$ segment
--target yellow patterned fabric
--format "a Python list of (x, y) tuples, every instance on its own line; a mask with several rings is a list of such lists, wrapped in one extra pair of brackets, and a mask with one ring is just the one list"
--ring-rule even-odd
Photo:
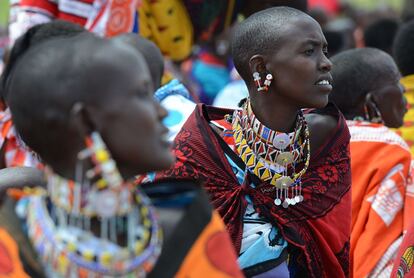
[(190, 55), (193, 42), (193, 28), (188, 14), (181, 0), (143, 0), (138, 9), (139, 15), (139, 33), (144, 37), (153, 41), (161, 50), (163, 55), (175, 61), (179, 61), (184, 59)]
[(414, 75), (410, 75), (401, 79), (401, 83), (402, 83), (406, 90), (405, 95), (407, 100), (408, 106), (408, 111), (404, 118), (404, 123), (403, 127), (399, 128), (397, 131), (398, 135), (399, 133), (407, 143), (409, 145), (411, 154), (414, 155)]

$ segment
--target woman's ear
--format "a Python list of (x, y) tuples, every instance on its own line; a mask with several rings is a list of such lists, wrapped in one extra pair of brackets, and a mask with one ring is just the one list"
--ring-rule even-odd
[(377, 104), (376, 94), (370, 92), (366, 95), (365, 100), (365, 111), (367, 119), (374, 123), (383, 123), (383, 121), (382, 116)]
[(365, 97), (365, 104), (371, 107), (375, 106), (376, 108), (377, 104), (376, 94), (375, 94), (371, 92), (369, 92)]
[(263, 56), (261, 55), (255, 55), (250, 58), (249, 62), (250, 72), (258, 92), (268, 92), (272, 83), (272, 81), (274, 78), (272, 74), (267, 70), (265, 60)]
[(70, 122), (73, 127), (79, 132), (80, 136), (84, 138), (85, 137), (92, 133), (95, 129), (93, 122), (92, 124), (92, 119), (89, 112), (86, 108), (84, 104), (80, 102), (76, 102), (78, 103), (75, 103), (71, 110), (70, 115)]
[(253, 74), (254, 72), (258, 72), (260, 74), (266, 74), (267, 70), (266, 69), (266, 65), (264, 59), (262, 55), (255, 55), (250, 58), (249, 63), (250, 73)]

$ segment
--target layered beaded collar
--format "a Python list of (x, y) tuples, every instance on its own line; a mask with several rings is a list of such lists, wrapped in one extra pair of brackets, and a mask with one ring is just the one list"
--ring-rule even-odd
[(92, 134), (93, 144), (87, 141), (88, 148), (84, 150), (87, 154), (80, 152), (78, 158), (82, 160), (83, 156), (91, 158), (95, 166), (86, 172), (86, 178), (83, 178), (83, 172), (78, 163), (75, 176), (80, 175), (79, 182), (63, 178), (56, 174), (50, 169), (45, 169), (48, 181), (48, 190), (25, 198), (20, 201), (17, 207), (18, 214), (23, 218), (28, 230), (28, 235), (42, 262), (49, 276), (54, 277), (102, 277), (106, 276), (127, 277), (144, 277), (150, 272), (161, 252), (162, 240), (162, 233), (155, 216), (155, 212), (145, 194), (136, 189), (132, 183), (124, 181), (103, 142), (97, 134)]
[(310, 160), (310, 147), (309, 132), (306, 121), (301, 110), (299, 113), (296, 122), (295, 130), (291, 133), (283, 133), (272, 130), (261, 123), (254, 114), (251, 108), (250, 101), (247, 100), (242, 110), (236, 110), (233, 115), (232, 124), (236, 149), (240, 157), (246, 165), (248, 170), (264, 181), (268, 182), (276, 187), (276, 197), (274, 202), (277, 206), (281, 205), (286, 208), (290, 205), (294, 205), (302, 201), (303, 197), (301, 191), (301, 178), (306, 171)]

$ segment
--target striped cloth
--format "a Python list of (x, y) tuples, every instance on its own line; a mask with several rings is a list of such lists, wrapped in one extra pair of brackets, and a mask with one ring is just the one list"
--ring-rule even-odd
[(163, 55), (175, 61), (181, 61), (190, 55), (193, 43), (193, 30), (190, 18), (181, 0), (57, 0), (11, 0), (11, 6), (9, 24), (9, 33), (12, 44), (32, 26), (48, 22), (55, 19), (63, 20), (79, 24), (89, 31), (103, 37), (110, 37), (129, 32), (137, 33), (154, 42), (160, 49)]

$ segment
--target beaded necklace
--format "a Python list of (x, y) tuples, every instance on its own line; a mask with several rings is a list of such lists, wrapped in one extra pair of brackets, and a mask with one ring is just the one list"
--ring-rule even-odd
[[(92, 233), (91, 218), (80, 216), (76, 217), (66, 213), (63, 208), (51, 206), (48, 202), (46, 193), (28, 197), (23, 201), (29, 238), (34, 246), (46, 269), (52, 277), (97, 277), (103, 275), (122, 277), (144, 277), (154, 266), (161, 251), (162, 233), (157, 223), (154, 212), (147, 197), (138, 193), (135, 199), (137, 205), (126, 216), (107, 219), (101, 219), (101, 234), (99, 238)], [(126, 245), (122, 246), (117, 242), (116, 233), (121, 230), (125, 230)]]
[(262, 124), (255, 116), (251, 108), (250, 101), (247, 100), (242, 110), (236, 110), (233, 115), (232, 123), (233, 135), (237, 152), (249, 170), (263, 181), (267, 181), (276, 187), (276, 197), (274, 202), (277, 206), (281, 205), (285, 208), (303, 201), (301, 182), (301, 178), (306, 171), (308, 167), (310, 159), (310, 147), (309, 132), (306, 121), (301, 111), (296, 121), (296, 126), (294, 132), (288, 134), (274, 131)]
[(161, 252), (162, 240), (162, 233), (149, 199), (129, 182), (125, 182), (122, 178), (102, 139), (98, 133), (92, 133), (86, 142), (87, 148), (79, 153), (78, 157), (79, 161), (90, 158), (94, 166), (86, 172), (86, 179), (83, 178), (82, 163), (78, 163), (76, 167), (76, 181), (66, 179), (59, 176), (50, 169), (45, 169), (48, 181), (48, 192), (43, 191), (23, 199), (18, 204), (19, 211), (27, 226), (28, 236), (42, 261), (49, 276), (56, 277), (100, 277), (105, 276), (128, 277), (145, 277), (152, 269)]

